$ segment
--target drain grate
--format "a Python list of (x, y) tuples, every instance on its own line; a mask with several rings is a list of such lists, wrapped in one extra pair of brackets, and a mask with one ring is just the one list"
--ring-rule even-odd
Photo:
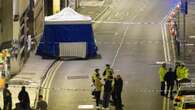
[(85, 75), (80, 75), (76, 76), (67, 76), (68, 81), (69, 80), (80, 79), (89, 79), (89, 76)]

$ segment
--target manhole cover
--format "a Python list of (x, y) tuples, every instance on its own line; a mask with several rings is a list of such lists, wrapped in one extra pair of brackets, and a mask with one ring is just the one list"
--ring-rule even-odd
[(88, 79), (90, 77), (86, 75), (80, 75), (78, 76), (67, 76), (68, 81), (69, 80), (78, 79)]

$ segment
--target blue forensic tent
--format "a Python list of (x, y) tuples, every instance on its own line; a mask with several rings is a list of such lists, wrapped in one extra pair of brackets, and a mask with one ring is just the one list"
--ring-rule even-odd
[[(79, 52), (72, 52), (74, 54), (66, 54), (68, 53), (69, 53), (73, 50), (85, 52), (84, 57), (95, 57), (97, 54), (97, 49), (94, 38), (92, 26), (91, 17), (81, 15), (70, 8), (66, 8), (64, 9), (58, 13), (51, 16), (49, 16), (45, 18), (45, 22), (43, 36), (41, 40), (37, 49), (37, 54), (41, 56), (57, 57), (62, 56), (67, 56), (65, 55), (72, 56), (79, 56), (77, 55), (73, 55)], [(81, 48), (82, 46), (83, 45), (78, 45), (79, 48), (75, 49), (69, 49), (80, 43), (85, 44), (86, 48), (85, 49)], [(63, 43), (66, 46), (59, 46)], [(66, 47), (67, 43), (72, 45), (67, 46)], [(67, 53), (62, 55), (62, 52)], [(61, 49), (62, 47), (67, 49)]]

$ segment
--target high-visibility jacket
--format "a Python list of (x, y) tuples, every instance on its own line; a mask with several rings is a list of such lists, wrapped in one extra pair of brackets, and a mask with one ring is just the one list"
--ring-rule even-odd
[(95, 91), (101, 91), (103, 85), (100, 79), (101, 78), (96, 78), (95, 81)]
[(164, 80), (165, 75), (167, 72), (167, 68), (165, 68), (161, 66), (159, 70), (160, 81), (163, 82)]
[(5, 85), (5, 79), (4, 78), (0, 78), (0, 89), (3, 89)]
[(186, 67), (182, 67), (180, 70), (181, 79), (188, 78), (189, 74), (189, 69)]
[(182, 76), (180, 70), (181, 70), (181, 66), (178, 66), (176, 70), (177, 79), (182, 79)]
[(0, 64), (3, 64), (4, 60), (3, 59), (3, 55), (4, 54), (0, 53)]
[(92, 82), (96, 82), (95, 81), (97, 77), (95, 76), (99, 73), (95, 72), (94, 72), (92, 76)]
[(108, 78), (108, 76), (113, 76), (113, 69), (111, 68), (106, 68), (103, 73), (103, 76), (106, 78)]

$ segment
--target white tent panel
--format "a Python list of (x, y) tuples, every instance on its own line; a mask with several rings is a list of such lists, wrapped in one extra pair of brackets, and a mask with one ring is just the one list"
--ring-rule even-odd
[(78, 13), (71, 8), (67, 7), (68, 8), (65, 8), (58, 13), (55, 14), (50, 16), (45, 17), (45, 23), (48, 24), (74, 24), (83, 23), (81, 24), (85, 23), (90, 24), (92, 19), (91, 17), (82, 15)]
[(60, 52), (60, 57), (66, 57), (70, 56), (71, 58), (71, 56), (85, 58), (86, 56), (86, 48), (87, 50), (86, 46), (86, 42), (73, 42), (69, 43), (65, 42), (64, 44), (64, 42), (60, 42), (59, 46)]

